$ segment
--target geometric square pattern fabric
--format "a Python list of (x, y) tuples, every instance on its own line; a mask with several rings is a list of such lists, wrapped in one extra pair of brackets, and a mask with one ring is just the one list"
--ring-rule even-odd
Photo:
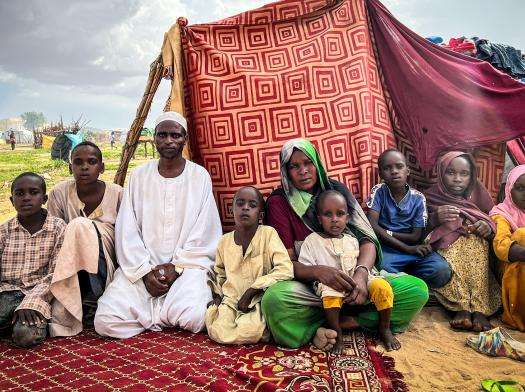
[(343, 182), (360, 201), (366, 197), (377, 178), (375, 163), (379, 154), (385, 149), (395, 145), (390, 117), (379, 76), (378, 67), (371, 42), (363, 0), (300, 0), (278, 2), (213, 23), (181, 27), (185, 76), (185, 106), (190, 128), (192, 158), (209, 171), (223, 224), (228, 228), (233, 222), (231, 208), (234, 192), (243, 185), (255, 185), (267, 196), (280, 183), (279, 152), (285, 142), (294, 138), (307, 138), (318, 148), (330, 176)]

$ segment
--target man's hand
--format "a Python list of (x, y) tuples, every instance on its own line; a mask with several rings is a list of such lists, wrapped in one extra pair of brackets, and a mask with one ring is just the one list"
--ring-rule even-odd
[(457, 207), (449, 205), (442, 205), (437, 208), (437, 217), (439, 224), (442, 224), (448, 222), (452, 222), (456, 220), (460, 215), (460, 211)]
[(165, 278), (161, 281), (157, 276), (158, 272), (154, 269), (143, 277), (143, 281), (147, 291), (154, 297), (159, 297), (167, 293), (170, 287), (167, 283)]
[(342, 292), (351, 292), (355, 286), (354, 280), (349, 276), (336, 268), (327, 266), (316, 266), (315, 275), (316, 280), (317, 280), (323, 284), (328, 286), (337, 291)]
[(21, 309), (14, 312), (12, 320), (13, 324), (19, 321), (24, 325), (28, 325), (35, 326), (43, 325), (46, 321), (44, 317), (40, 312), (30, 309)]
[(344, 302), (350, 305), (361, 305), (365, 303), (368, 297), (368, 291), (367, 287), (368, 279), (368, 274), (367, 270), (363, 268), (358, 268), (360, 269), (355, 270), (353, 277), (353, 281), (355, 285), (350, 291), (348, 295), (345, 297)]
[(483, 220), (479, 220), (473, 224), (467, 226), (469, 233), (472, 233), (484, 239), (488, 239), (490, 238), (492, 234), (492, 230), (489, 224)]
[(161, 264), (156, 266), (151, 270), (155, 272), (156, 278), (161, 282), (167, 283), (169, 287), (173, 284), (176, 279), (180, 276), (175, 270), (175, 266), (170, 263)]
[(249, 308), (251, 302), (253, 298), (254, 297), (262, 291), (261, 289), (256, 289), (250, 288), (246, 290), (246, 291), (239, 300), (237, 306), (238, 310), (244, 313), (248, 312), (252, 309)]
[(408, 246), (407, 249), (407, 253), (408, 253), (412, 255), (416, 255), (421, 257), (425, 257), (426, 256), (433, 251), (431, 245), (427, 244), (419, 244), (421, 245)]

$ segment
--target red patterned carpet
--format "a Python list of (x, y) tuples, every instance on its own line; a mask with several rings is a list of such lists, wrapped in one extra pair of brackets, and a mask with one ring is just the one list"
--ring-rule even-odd
[(380, 391), (390, 392), (407, 390), (400, 374), (393, 369), (393, 361), (374, 350), (372, 340), (359, 331), (346, 336), (346, 355), (335, 358), (313, 348), (293, 350), (280, 348), (272, 345), (257, 345), (240, 347), (222, 346), (211, 341), (203, 334), (194, 335), (189, 333), (172, 330), (160, 333), (146, 332), (136, 337), (121, 341), (101, 338), (89, 330), (74, 338), (49, 339), (42, 345), (32, 350), (15, 349), (6, 341), (0, 341), (0, 391), (63, 391), (67, 390), (100, 391), (108, 390), (141, 391), (169, 390), (174, 391)]

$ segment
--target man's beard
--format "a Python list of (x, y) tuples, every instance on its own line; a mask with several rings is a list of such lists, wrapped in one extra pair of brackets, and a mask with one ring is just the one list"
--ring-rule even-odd
[(158, 152), (160, 156), (161, 157), (165, 159), (174, 159), (179, 157), (183, 154), (182, 153), (184, 146), (179, 147), (181, 148), (167, 150), (165, 149), (161, 150), (157, 149)]

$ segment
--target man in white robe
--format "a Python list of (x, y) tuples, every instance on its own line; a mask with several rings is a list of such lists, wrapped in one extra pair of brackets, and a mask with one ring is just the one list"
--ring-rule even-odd
[(151, 161), (135, 169), (124, 192), (115, 228), (116, 253), (119, 266), (113, 280), (99, 300), (94, 323), (95, 329), (100, 335), (121, 338), (131, 337), (147, 329), (157, 331), (165, 327), (177, 327), (199, 333), (204, 327), (206, 308), (212, 297), (207, 281), (208, 272), (212, 270), (218, 241), (222, 233), (221, 224), (212, 191), (211, 177), (204, 168), (182, 157), (182, 151), (187, 139), (187, 121), (177, 112), (166, 112), (156, 120), (154, 141), (161, 159)]

